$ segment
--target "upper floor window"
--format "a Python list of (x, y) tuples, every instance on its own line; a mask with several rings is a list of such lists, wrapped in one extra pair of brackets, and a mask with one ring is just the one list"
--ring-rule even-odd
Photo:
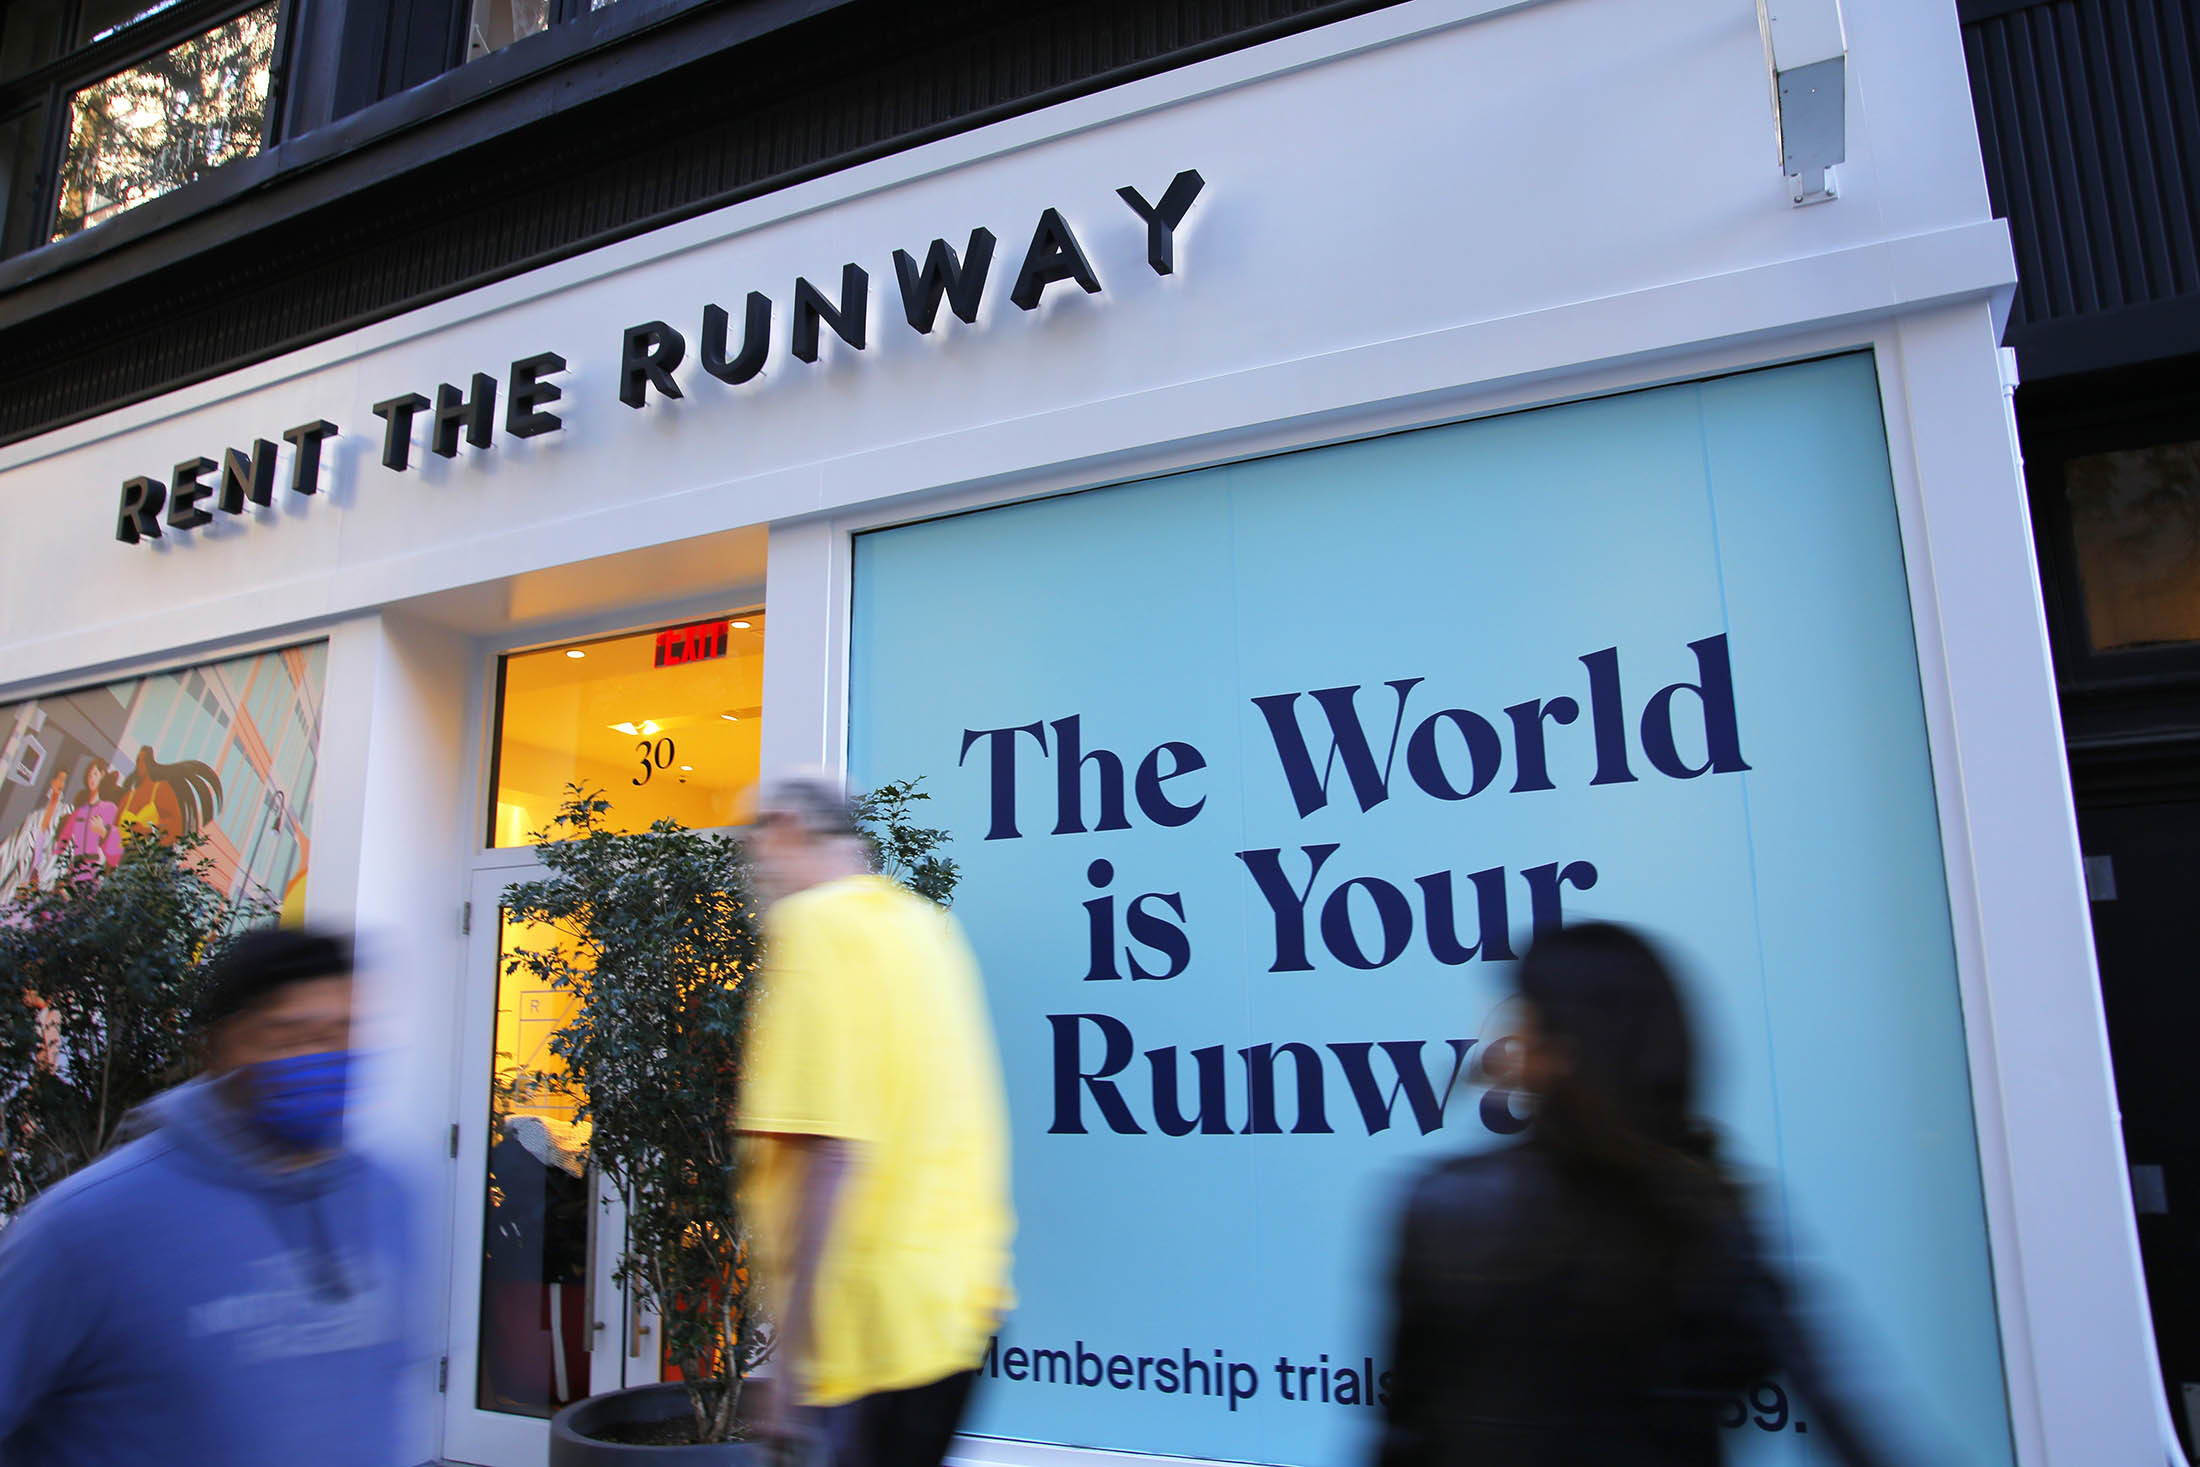
[(257, 152), (271, 140), (280, 0), (15, 0), (0, 7), (0, 254), (13, 253), (66, 237), (191, 182), (225, 163)]
[(614, 0), (470, 0), (469, 23), (464, 59), (470, 62), (531, 35), (607, 7)]
[(2065, 487), (2087, 634), (2093, 653), (2200, 643), (2200, 441), (2174, 441), (2110, 449), (2073, 457), (2064, 464)]

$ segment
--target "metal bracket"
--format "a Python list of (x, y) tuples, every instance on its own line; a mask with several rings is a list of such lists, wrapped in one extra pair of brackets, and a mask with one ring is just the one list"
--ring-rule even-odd
[(1799, 206), (1837, 198), (1833, 167), (1845, 160), (1845, 57), (1835, 57), (1776, 73), (1783, 169), (1789, 180), (1792, 201)]
[(1757, 0), (1758, 18), (1772, 94), (1776, 147), (1794, 205), (1825, 202), (1838, 196), (1832, 170), (1845, 160), (1845, 86), (1846, 38), (1840, 0)]

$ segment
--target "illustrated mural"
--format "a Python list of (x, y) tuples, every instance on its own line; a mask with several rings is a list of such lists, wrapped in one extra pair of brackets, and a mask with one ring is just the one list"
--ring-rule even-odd
[(117, 864), (132, 833), (152, 832), (165, 842), (200, 836), (214, 881), (233, 898), (251, 898), (277, 905), (287, 924), (302, 919), (325, 678), (326, 644), (318, 642), (0, 706), (0, 905), (76, 872), (92, 876)]

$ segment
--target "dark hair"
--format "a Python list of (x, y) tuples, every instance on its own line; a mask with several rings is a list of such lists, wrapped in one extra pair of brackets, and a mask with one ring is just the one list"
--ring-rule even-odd
[(93, 791), (94, 799), (119, 804), (124, 791), (124, 784), (111, 762), (95, 755), (92, 760), (70, 780), (71, 788), (84, 784), (86, 776), (96, 769), (103, 771), (103, 776)]
[(1545, 1102), (1591, 1102), (1590, 1112), (1568, 1114), (1564, 1119), (1623, 1131), (1632, 1138), (1676, 1149), (1691, 1148), (1696, 1061), (1694, 1043), (1679, 986), (1659, 952), (1634, 930), (1613, 923), (1587, 923), (1548, 934), (1536, 942), (1518, 969), (1518, 991), (1534, 1010), (1546, 1037), (1566, 1051), (1569, 1063)]
[(1518, 991), (1535, 1013), (1544, 1040), (1562, 1057), (1539, 1100), (1531, 1143), (1547, 1154), (1578, 1197), (1626, 1221), (1655, 1256), (1650, 1266), (1666, 1265), (1697, 1242), (1713, 1215), (1736, 1201), (1715, 1159), (1715, 1138), (1695, 1117), (1696, 1050), (1680, 985), (1659, 951), (1634, 930), (1615, 924), (1591, 923), (1561, 929), (1538, 939), (1518, 969)]
[(176, 800), (183, 834), (187, 836), (195, 834), (218, 813), (223, 795), (222, 782), (214, 769), (203, 761), (184, 759), (172, 764), (159, 762), (150, 746), (141, 745), (128, 780), (121, 784), (118, 799), (146, 785), (166, 785)]
[(348, 977), (352, 970), (352, 952), (349, 940), (332, 934), (302, 929), (268, 927), (249, 930), (234, 939), (212, 965), (200, 1010), (199, 1025), (206, 1030), (250, 1008), (271, 993), (288, 984), (326, 977)]

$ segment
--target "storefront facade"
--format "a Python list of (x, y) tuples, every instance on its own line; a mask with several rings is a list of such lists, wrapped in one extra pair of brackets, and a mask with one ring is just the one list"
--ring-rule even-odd
[[(1843, 5), (1841, 161), (1804, 203), (1781, 165), (1769, 50), (1750, 7), (1416, 0), (1076, 99), (691, 219), (0, 450), (2, 840), (29, 873), (77, 805), (204, 802), (237, 885), (366, 941), (377, 1074), (361, 1127), (417, 1184), (446, 1352), (419, 1379), (418, 1456), (497, 1465), (540, 1459), (541, 1404), (653, 1375), (647, 1320), (620, 1316), (603, 1245), (505, 1283), (487, 1197), (531, 1113), (534, 1162), (585, 1187), (559, 1114), (500, 1088), (557, 1017), (499, 979), (498, 894), (534, 868), (524, 842), (571, 778), (605, 787), (624, 818), (738, 826), (759, 773), (825, 763), (866, 781), (922, 776), (965, 874), (958, 904), (986, 967), (1014, 1110), (1022, 1304), (990, 1358), (966, 1459), (1031, 1464), (1157, 1455), (1323, 1464), (1359, 1458), (1383, 1385), (1373, 1306), (1389, 1199), (1414, 1160), (1519, 1129), (1475, 1061), (1504, 1028), (1505, 964), (1536, 929), (1573, 916), (1621, 917), (1663, 933), (1697, 977), (1719, 1120), (1799, 1255), (1833, 1282), (1896, 1434), (1977, 1462), (2167, 1461), (2176, 1450), (2156, 1383), (2000, 334), (2015, 275), (2005, 226), (1989, 217), (1955, 16), (1895, 0)], [(1754, 1461), (1815, 1461), (1805, 1405), (1768, 1382), (1736, 1428)]]

